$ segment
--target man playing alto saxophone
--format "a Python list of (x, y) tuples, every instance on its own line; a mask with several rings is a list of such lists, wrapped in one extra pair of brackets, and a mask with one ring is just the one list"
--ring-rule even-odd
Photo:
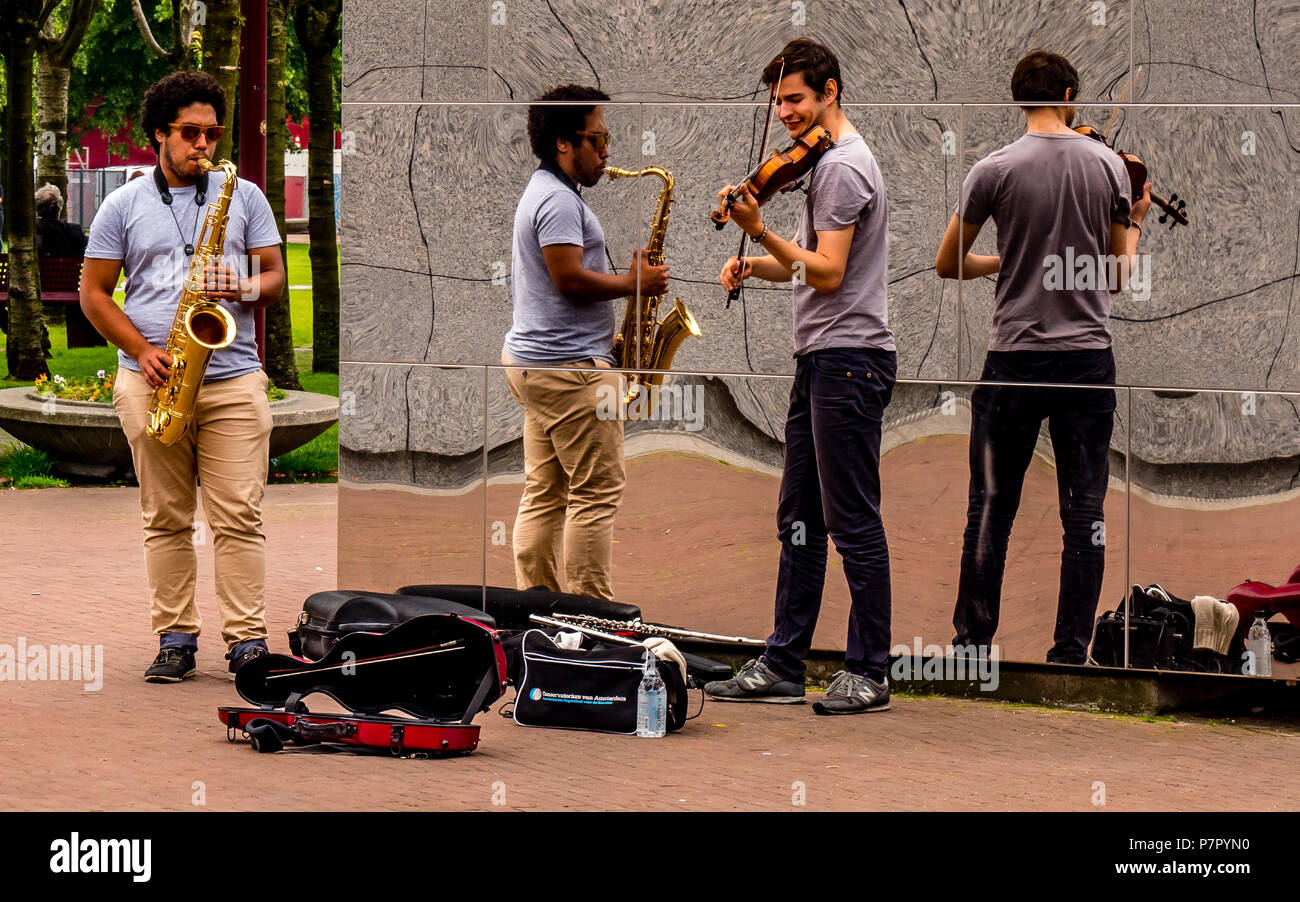
[[(208, 205), (201, 195), (201, 163), (221, 136), (226, 97), (218, 81), (203, 73), (179, 70), (147, 89), (139, 121), (159, 158), (154, 177), (133, 180), (106, 197), (92, 221), (81, 283), (81, 306), (93, 325), (120, 350), (113, 402), (131, 447), (143, 511), (145, 556), (154, 632), (160, 636), (160, 651), (144, 677), (151, 682), (177, 682), (193, 675), (201, 620), (196, 603), (195, 477), (202, 488), (204, 510), (213, 536), (215, 583), (230, 671), (266, 651), (265, 595), (265, 549), (261, 505), (267, 473), (271, 422), (266, 383), (255, 342), (253, 308), (278, 301), (284, 284), (280, 239), (269, 203), (254, 183), (239, 179), (227, 212), (224, 258), (234, 261), (248, 254), (257, 261), (250, 279), (223, 265), (207, 271), (207, 295), (222, 300), (237, 324), (233, 343), (213, 353), (192, 412), (197, 427), (171, 446), (145, 435), (153, 391), (167, 383), (173, 359), (164, 351)], [(127, 277), (124, 309), (111, 297), (123, 269)], [(223, 186), (218, 175), (207, 186), (207, 199), (215, 198)]]
[(650, 266), (638, 251), (628, 272), (618, 275), (607, 272), (603, 230), (579, 190), (596, 185), (603, 173), (610, 136), (599, 101), (610, 99), (597, 89), (569, 84), (547, 92), (528, 110), (528, 132), (532, 150), (540, 162), (521, 197), (515, 214), (512, 253), (513, 326), (506, 335), (502, 356), (511, 393), (524, 408), (525, 485), (517, 516), (513, 541), (518, 588), (542, 586), (559, 591), (559, 561), (562, 543), (567, 591), (612, 600), (612, 527), (625, 484), (622, 420), (598, 416), (600, 391), (620, 392), (618, 374), (582, 372), (573, 368), (606, 369), (612, 367), (615, 312), (611, 301), (640, 291), (644, 297), (667, 291), (668, 266)]

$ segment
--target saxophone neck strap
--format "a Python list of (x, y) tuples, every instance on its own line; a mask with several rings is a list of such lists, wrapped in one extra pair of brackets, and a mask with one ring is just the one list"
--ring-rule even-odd
[[(154, 168), (153, 177), (161, 199), (164, 204), (170, 207), (174, 201), (164, 174), (161, 161)], [(209, 181), (209, 172), (205, 170), (200, 173), (195, 183), (196, 190), (195, 199), (196, 207), (205, 204)]]

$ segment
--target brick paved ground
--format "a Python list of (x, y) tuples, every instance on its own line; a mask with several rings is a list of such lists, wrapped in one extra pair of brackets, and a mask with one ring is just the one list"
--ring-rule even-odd
[[(492, 713), (484, 716), (481, 749), (466, 758), (441, 761), (301, 753), (259, 756), (244, 745), (229, 745), (214, 713), (217, 705), (239, 703), (213, 634), (199, 652), (200, 677), (180, 685), (151, 685), (140, 679), (157, 646), (148, 626), (137, 499), (134, 488), (0, 492), (0, 644), (102, 643), (105, 664), (102, 690), (88, 693), (75, 682), (0, 682), (0, 809), (188, 809), (199, 791), (210, 809), (491, 809), (494, 793), (515, 809), (789, 809), (801, 783), (808, 809), (1091, 809), (1095, 781), (1105, 782), (1106, 810), (1296, 808), (1289, 778), (1300, 753), (1300, 731), (1264, 723), (1152, 722), (1087, 713), (944, 699), (899, 699), (890, 713), (854, 718), (817, 719), (808, 708), (712, 705), (682, 733), (651, 745), (633, 738), (520, 728)], [(335, 586), (336, 490), (325, 486), (269, 486), (266, 505), (271, 567), (268, 583), (273, 649), (284, 651), (284, 633), (307, 594)], [(200, 548), (200, 605), (215, 635), (210, 546)]]

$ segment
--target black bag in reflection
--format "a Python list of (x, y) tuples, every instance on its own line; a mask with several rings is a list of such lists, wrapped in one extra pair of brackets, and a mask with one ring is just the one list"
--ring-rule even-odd
[(1128, 610), (1129, 668), (1220, 673), (1237, 673), (1240, 668), (1233, 663), (1241, 660), (1241, 639), (1235, 636), (1226, 656), (1209, 649), (1193, 648), (1195, 620), (1191, 602), (1172, 595), (1157, 585), (1143, 587), (1134, 585), (1128, 598), (1115, 610), (1104, 614), (1097, 620), (1090, 658), (1099, 666), (1124, 667), (1125, 610)]

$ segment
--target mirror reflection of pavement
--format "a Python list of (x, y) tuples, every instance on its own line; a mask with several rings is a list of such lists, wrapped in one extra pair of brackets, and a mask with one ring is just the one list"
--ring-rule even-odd
[[(1110, 809), (1242, 810), (1266, 800), (1279, 807), (1296, 807), (1296, 800), (1276, 792), (1300, 753), (1300, 734), (1294, 727), (1187, 720), (1153, 722), (1074, 711), (940, 698), (895, 698), (893, 711), (876, 717), (815, 718), (808, 706), (707, 705), (704, 716), (649, 749), (638, 738), (521, 728), (490, 711), (476, 720), (484, 728), (479, 751), (456, 761), (411, 761), (347, 754), (258, 756), (244, 743), (229, 745), (214, 712), (218, 705), (239, 703), (215, 634), (210, 547), (199, 547), (199, 605), (213, 631), (200, 639), (199, 676), (180, 685), (146, 684), (141, 677), (157, 646), (149, 631), (137, 493), (133, 487), (0, 491), (0, 644), (102, 644), (102, 688), (91, 692), (73, 680), (0, 682), (0, 702), (9, 714), (0, 744), (0, 807), (8, 809), (190, 809), (201, 781), (205, 806), (212, 809), (307, 810), (490, 809), (497, 781), (505, 783), (507, 807), (525, 809), (789, 809), (801, 786), (809, 809), (1088, 809), (1097, 779), (1105, 782)], [(309, 593), (335, 587), (337, 485), (272, 485), (266, 491), (269, 621), (272, 651), (285, 651), (285, 633)]]

